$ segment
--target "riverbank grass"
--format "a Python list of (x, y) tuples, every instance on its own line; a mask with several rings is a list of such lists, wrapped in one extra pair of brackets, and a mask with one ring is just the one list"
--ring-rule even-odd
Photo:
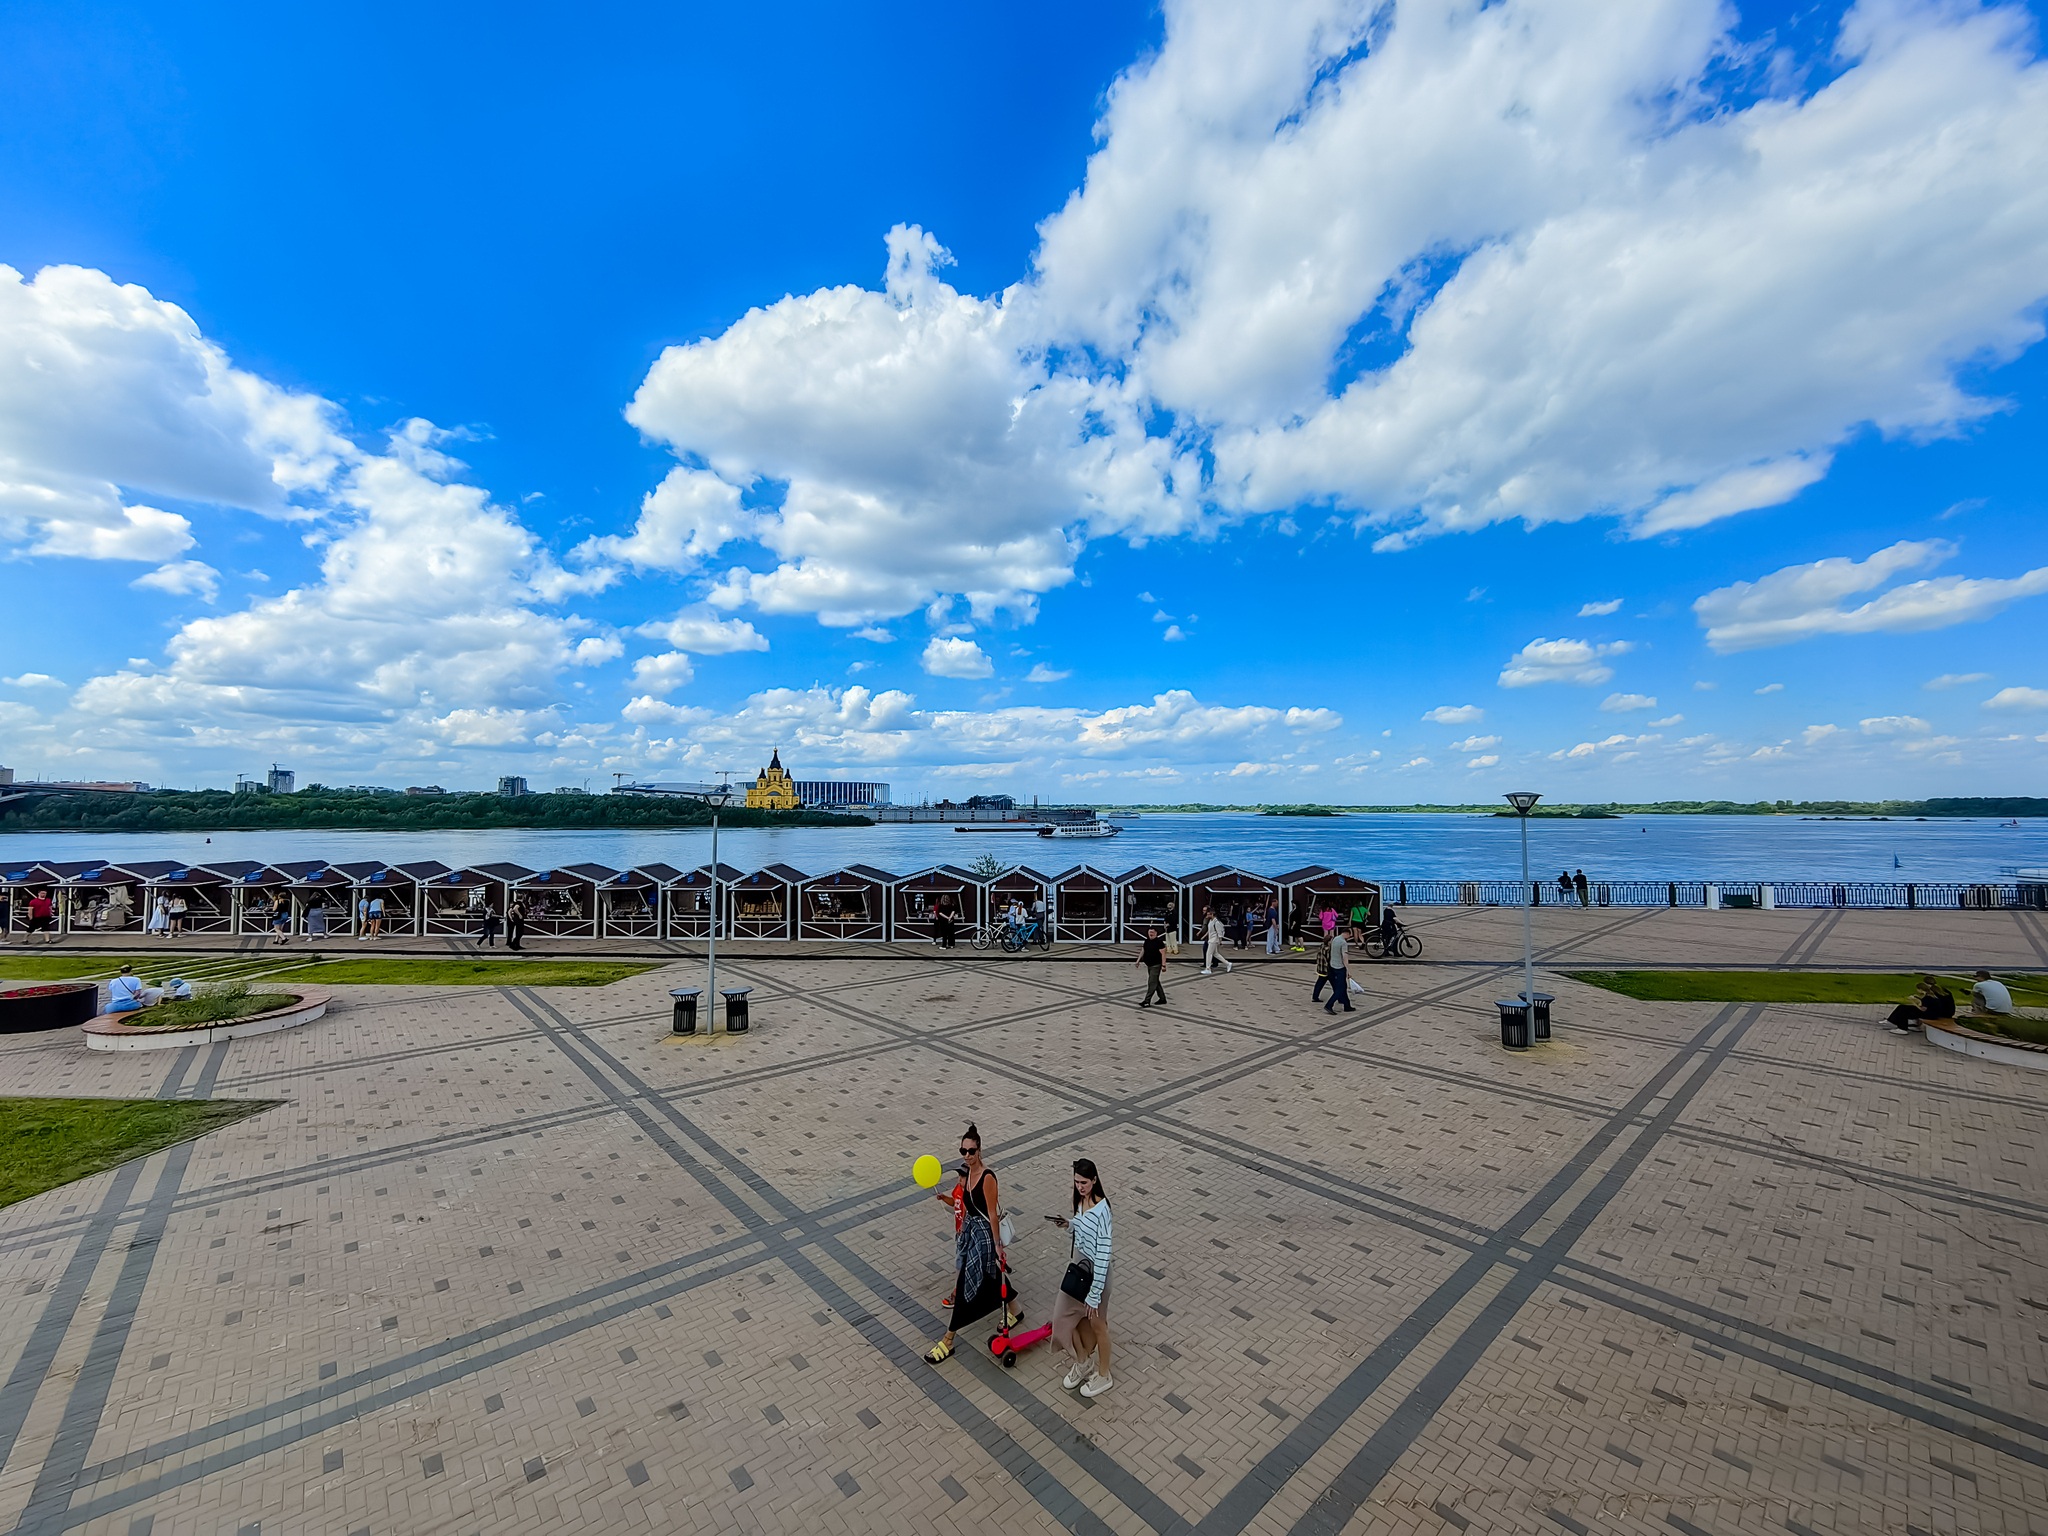
[(0, 1207), (222, 1128), (284, 1101), (264, 1100), (177, 1101), (29, 1097), (0, 1099)]

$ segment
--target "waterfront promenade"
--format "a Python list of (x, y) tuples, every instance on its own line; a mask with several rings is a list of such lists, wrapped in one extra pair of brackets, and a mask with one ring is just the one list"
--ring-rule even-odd
[[(1562, 977), (1592, 966), (2048, 969), (2048, 927), (2031, 912), (1537, 912), (1542, 985), (1558, 994), (1556, 1039), (1522, 1056), (1501, 1052), (1492, 1001), (1517, 985), (1518, 910), (1415, 909), (1423, 960), (1356, 967), (1357, 1013), (1311, 1011), (1304, 955), (1200, 979), (1189, 962), (1168, 971), (1169, 1008), (1140, 1012), (1128, 954), (1083, 948), (1012, 957), (922, 945), (720, 945), (720, 982), (753, 987), (753, 1032), (704, 1042), (668, 1036), (668, 988), (702, 983), (695, 945), (535, 943), (535, 954), (635, 953), (678, 962), (602, 989), (340, 987), (330, 1017), (298, 1031), (185, 1051), (88, 1056), (73, 1032), (0, 1041), (7, 1093), (277, 1099), (230, 1130), (0, 1210), (0, 1530), (111, 1533), (901, 1532), (2032, 1531), (2048, 1503), (2048, 1075), (1974, 1061), (1878, 1028), (1872, 1007), (1636, 1002)], [(950, 1268), (950, 1221), (908, 1178), (915, 1154), (946, 1154), (974, 1117), (1021, 1229), (1013, 1253), (1032, 1318), (1047, 1314), (1066, 1248), (1040, 1214), (1064, 1209), (1069, 1160), (1094, 1157), (1114, 1200), (1116, 1387), (1092, 1402), (1065, 1391), (1045, 1345), (1005, 1373), (973, 1346), (938, 1370), (923, 1363)], [(474, 953), (464, 940), (327, 943), (330, 955)], [(56, 951), (171, 949), (131, 934)]]

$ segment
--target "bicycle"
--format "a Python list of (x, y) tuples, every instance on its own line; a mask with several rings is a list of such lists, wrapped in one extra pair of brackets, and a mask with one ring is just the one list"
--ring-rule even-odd
[(969, 937), (969, 942), (974, 949), (985, 951), (993, 945), (1003, 942), (1009, 926), (1005, 921), (998, 919), (990, 919), (977, 927)]
[[(1412, 959), (1420, 957), (1423, 951), (1421, 940), (1405, 928), (1399, 928), (1390, 952), (1401, 958)], [(1375, 932), (1364, 939), (1363, 946), (1366, 956), (1370, 959), (1380, 959), (1389, 957), (1390, 949)]]
[(1051, 944), (1049, 925), (1043, 919), (1030, 919), (1020, 926), (1006, 927), (1001, 939), (1004, 951), (1013, 953), (1021, 951), (1034, 942), (1043, 950), (1049, 951)]

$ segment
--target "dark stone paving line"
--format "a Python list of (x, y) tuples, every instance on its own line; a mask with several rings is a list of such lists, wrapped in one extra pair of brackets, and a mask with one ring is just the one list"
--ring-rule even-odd
[[(4, 1467), (12, 1453), (23, 1424), (83, 1300), (86, 1289), (116, 1227), (121, 1224), (135, 1186), (148, 1159), (138, 1157), (119, 1166), (97, 1210), (84, 1221), (84, 1231), (0, 1392), (0, 1467)], [(180, 1049), (155, 1097), (160, 1100), (175, 1099), (199, 1052), (197, 1045)]]
[(1676, 1130), (1679, 1137), (1762, 1158), (1787, 1169), (1801, 1164), (1848, 1179), (1867, 1188), (1882, 1188), (1902, 1198), (1909, 1193), (1925, 1198), (1965, 1205), (2015, 1221), (2035, 1225), (2048, 1224), (2048, 1208), (2021, 1199), (1896, 1173), (1774, 1141), (1765, 1141), (1716, 1130), (1709, 1126), (1687, 1123)]
[[(77, 1481), (82, 1488), (284, 1419), (298, 1420), (294, 1426), (263, 1437), (268, 1449), (300, 1440), (359, 1415), (367, 1406), (399, 1401), (432, 1387), (445, 1386), (711, 1282), (759, 1267), (775, 1250), (773, 1244), (749, 1233), (692, 1254), (679, 1256), (521, 1312), (265, 1404), (248, 1408), (81, 1470)], [(353, 1400), (317, 1420), (297, 1418), (345, 1397)], [(215, 1470), (224, 1465), (217, 1454), (206, 1463)], [(370, 1398), (354, 1400), (354, 1394), (377, 1388)], [(485, 1345), (494, 1346), (481, 1354), (466, 1354)], [(549, 1319), (564, 1319), (543, 1329)]]
[[(1102, 1486), (1164, 1536), (1186, 1530), (1186, 1522), (1138, 1478), (1086, 1437), (1074, 1435), (1070, 1421), (970, 1348), (960, 1353), (980, 1367), (976, 1375)], [(812, 1229), (815, 1219), (671, 1104), (658, 1107), (677, 1129), (707, 1151), (729, 1176), (750, 1188), (781, 1214), (778, 1224)], [(836, 1232), (809, 1230), (798, 1237), (799, 1249), (807, 1238), (914, 1326), (929, 1332), (934, 1322), (930, 1312), (843, 1244)], [(906, 1362), (900, 1342), (871, 1320), (873, 1336), (862, 1330), (892, 1364), (936, 1402), (942, 1401), (932, 1386), (945, 1384), (922, 1361)], [(784, 1260), (817, 1296), (849, 1318), (862, 1315), (840, 1286), (798, 1253)], [(646, 1094), (647, 1085), (595, 1041), (578, 1041), (626, 1089)], [(955, 1421), (970, 1432), (989, 1421), (962, 1396)], [(1047, 1471), (1044, 1475), (1071, 1505), (1093, 1520), (1079, 1500)], [(714, 1191), (741, 1220), (744, 1203), (736, 1196)], [(672, 1139), (659, 1135), (650, 1120), (643, 1122), (650, 1135), (673, 1149)], [(608, 1082), (604, 1085), (627, 1106), (637, 1101)], [(1024, 1485), (1045, 1505), (1047, 1496), (1026, 1480)], [(538, 1008), (554, 1012), (544, 1000), (531, 999)], [(691, 1155), (674, 1148), (669, 1155), (686, 1159)], [(693, 1157), (687, 1165), (694, 1174), (698, 1165)]]
[[(177, 1193), (196, 1143), (190, 1140), (168, 1148), (152, 1197), (126, 1250), (122, 1267), (89, 1345), (86, 1359), (73, 1383), (53, 1439), (37, 1471), (34, 1486), (14, 1529), (21, 1536), (34, 1536), (67, 1528), (66, 1510), (96, 1434)], [(208, 1097), (231, 1044), (223, 1040), (209, 1048), (190, 1093), (195, 1100)]]
[(1848, 1082), (1857, 1082), (1896, 1088), (1923, 1098), (1955, 1099), (2037, 1111), (2048, 1111), (2048, 1097), (2032, 1097), (1984, 1092), (1931, 1082), (1921, 1082), (1847, 1067), (1776, 1056), (1760, 1051), (1735, 1052), (1735, 1059), (1749, 1063), (1807, 1072)]
[[(1470, 1292), (1497, 1263), (1526, 1269), (1512, 1252), (1524, 1236), (1624, 1132), (1632, 1128), (1678, 1076), (1697, 1060), (1702, 1047), (1728, 1024), (1738, 1007), (1726, 1006), (1639, 1089), (1629, 1103), (1581, 1147), (1486, 1244), (1477, 1250), (1348, 1375), (1346, 1379), (1216, 1505), (1198, 1528), (1205, 1533), (1240, 1533), (1266, 1504), (1384, 1384), (1410, 1353)], [(1390, 1417), (1388, 1426), (1402, 1425), (1411, 1441), (1435, 1415), (1417, 1407)], [(1316, 1501), (1312, 1513), (1333, 1501), (1346, 1502), (1351, 1487), (1342, 1474)], [(1332, 1528), (1341, 1530), (1358, 1506), (1353, 1502)], [(1371, 1492), (1369, 1486), (1357, 1495), (1359, 1503)]]
[[(745, 1226), (807, 1224), (806, 1215), (778, 1189), (682, 1115), (679, 1109), (653, 1096), (645, 1083), (595, 1043), (576, 1037), (573, 1023), (557, 1013), (557, 1030), (536, 1018), (564, 1055), (613, 1098), (653, 1142)], [(1069, 1529), (1109, 1534), (1110, 1528), (999, 1425), (922, 1361), (904, 1359), (901, 1343), (870, 1317), (862, 1335), (883, 1357), (962, 1429), (1056, 1520)], [(794, 1253), (783, 1260), (814, 1294), (850, 1318), (863, 1315), (838, 1286)], [(681, 1145), (657, 1114), (707, 1150), (716, 1169)], [(720, 1175), (720, 1169), (780, 1216), (772, 1223)], [(506, 989), (515, 1006), (555, 1012), (546, 1002)]]
[[(1695, 1039), (1693, 1048), (1666, 1065), (1636, 1096), (1628, 1116), (1597, 1134), (1510, 1226), (1518, 1240), (1620, 1136), (1624, 1128), (1661, 1096), (1665, 1103), (1539, 1247), (1530, 1261), (1515, 1268), (1508, 1280), (1338, 1474), (1291, 1529), (1290, 1536), (1338, 1536), (1379, 1483), (1435, 1419), (1449, 1397), (1626, 1184), (1722, 1062), (1726, 1051), (1763, 1011), (1755, 1007), (1731, 1023), (1739, 1005), (1728, 1005)], [(1496, 1259), (1476, 1254), (1459, 1272), (1471, 1277), (1442, 1307), (1439, 1318), (1466, 1294)], [(1240, 1531), (1243, 1524), (1205, 1525), (1204, 1529)]]
[[(1868, 1402), (2006, 1451), (2006, 1445), (1960, 1428), (1945, 1416), (1880, 1393), (1848, 1377), (1865, 1377), (2048, 1443), (2048, 1424), (1845, 1353), (1715, 1309), (1634, 1280), (1605, 1267), (1566, 1258), (1550, 1282), (1673, 1330), (1739, 1353)], [(1816, 1366), (1791, 1372), (1786, 1355), (1794, 1355), (1835, 1368), (1831, 1373)], [(2048, 1450), (2028, 1449), (2022, 1458), (2048, 1468)]]

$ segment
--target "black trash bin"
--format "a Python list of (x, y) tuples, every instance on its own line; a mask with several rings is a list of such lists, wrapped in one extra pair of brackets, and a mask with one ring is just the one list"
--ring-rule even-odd
[(1495, 1000), (1500, 1014), (1501, 1044), (1505, 1049), (1522, 1050), (1529, 1048), (1530, 1043), (1528, 1015), (1529, 1011), (1523, 999), (1519, 996), (1512, 1000)]
[(748, 998), (751, 988), (721, 990), (725, 1003), (725, 1028), (728, 1033), (743, 1033), (749, 1030)]
[(678, 1035), (693, 1035), (697, 1029), (698, 1000), (702, 989), (672, 989), (670, 995), (674, 1000), (672, 1026), (672, 1033)]
[[(1538, 1042), (1551, 1039), (1551, 1006), (1555, 999), (1554, 995), (1538, 991), (1535, 996), (1533, 1039)], [(1518, 993), (1517, 1003), (1527, 998), (1527, 993)]]

